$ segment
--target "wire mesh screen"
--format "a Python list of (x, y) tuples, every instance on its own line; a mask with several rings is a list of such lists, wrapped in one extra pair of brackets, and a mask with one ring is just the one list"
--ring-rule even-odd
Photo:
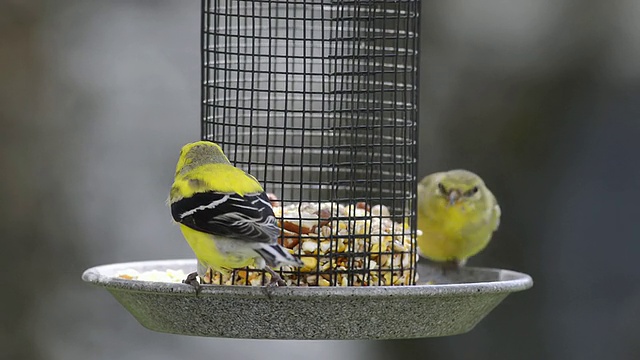
[[(299, 285), (394, 285), (415, 283), (415, 196), (417, 115), (418, 18), (420, 1), (323, 1), (319, 0), (223, 1), (202, 0), (202, 139), (218, 142), (234, 164), (256, 177), (273, 196), (274, 211), (282, 228), (281, 242), (304, 261), (304, 268), (281, 268), (281, 273), (288, 283)], [(259, 282), (246, 271), (236, 271), (230, 279), (215, 278), (224, 283)]]

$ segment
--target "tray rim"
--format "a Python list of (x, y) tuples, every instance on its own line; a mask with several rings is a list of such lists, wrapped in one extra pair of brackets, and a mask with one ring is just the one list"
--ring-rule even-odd
[[(399, 296), (423, 296), (432, 297), (476, 295), (491, 293), (495, 294), (516, 292), (526, 290), (533, 286), (533, 280), (530, 275), (512, 270), (480, 267), (465, 267), (460, 271), (476, 271), (490, 273), (498, 273), (500, 280), (476, 282), (445, 284), (426, 284), (391, 286), (353, 286), (349, 287), (333, 286), (324, 287), (294, 286), (270, 288), (268, 292), (269, 298), (296, 298), (329, 296), (334, 297), (376, 297)], [(82, 280), (91, 284), (113, 290), (153, 293), (160, 295), (173, 295), (178, 296), (191, 295), (195, 296), (195, 289), (188, 284), (137, 280), (130, 280), (113, 277), (105, 274), (106, 270), (113, 272), (119, 270), (140, 268), (144, 265), (167, 269), (176, 268), (181, 268), (192, 265), (195, 270), (196, 260), (183, 258), (112, 263), (94, 266), (85, 270), (82, 275)], [(228, 285), (203, 285), (198, 296), (261, 297), (267, 296), (264, 286)]]

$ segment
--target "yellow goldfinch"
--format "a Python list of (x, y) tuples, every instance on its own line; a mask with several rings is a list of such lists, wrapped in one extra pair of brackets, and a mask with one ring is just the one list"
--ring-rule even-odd
[(255, 264), (258, 269), (267, 266), (266, 270), (273, 276), (270, 285), (277, 283), (284, 286), (283, 280), (270, 267), (288, 264), (299, 267), (303, 263), (276, 242), (280, 232), (269, 200), (262, 187), (254, 177), (233, 166), (217, 144), (205, 141), (200, 141), (183, 145), (176, 168), (175, 177), (168, 201), (174, 221), (180, 224), (181, 231), (198, 259), (198, 271), (190, 274), (185, 281), (197, 288), (196, 274), (202, 278), (208, 267), (226, 274), (233, 269)]
[(444, 262), (455, 267), (463, 266), (468, 258), (475, 255), (485, 248), (499, 225), (501, 213), (497, 200), (478, 175), (465, 170), (452, 170), (447, 172), (440, 172), (429, 175), (422, 179), (418, 186), (418, 208), (417, 227), (422, 233), (417, 239), (421, 254), (432, 261)]

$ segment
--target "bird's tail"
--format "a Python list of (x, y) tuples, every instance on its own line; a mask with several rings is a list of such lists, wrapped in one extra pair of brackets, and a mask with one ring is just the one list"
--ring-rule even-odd
[(268, 266), (272, 267), (276, 267), (282, 265), (302, 266), (303, 264), (300, 259), (295, 257), (291, 254), (285, 248), (278, 244), (261, 244), (261, 246), (255, 249), (254, 249), (265, 261)]

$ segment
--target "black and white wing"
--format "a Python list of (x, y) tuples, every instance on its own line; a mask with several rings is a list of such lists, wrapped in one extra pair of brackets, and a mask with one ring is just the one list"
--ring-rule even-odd
[(251, 242), (270, 243), (275, 243), (280, 232), (269, 200), (264, 192), (244, 195), (213, 192), (202, 192), (175, 202), (171, 206), (172, 217), (175, 221), (193, 229), (214, 235)]

